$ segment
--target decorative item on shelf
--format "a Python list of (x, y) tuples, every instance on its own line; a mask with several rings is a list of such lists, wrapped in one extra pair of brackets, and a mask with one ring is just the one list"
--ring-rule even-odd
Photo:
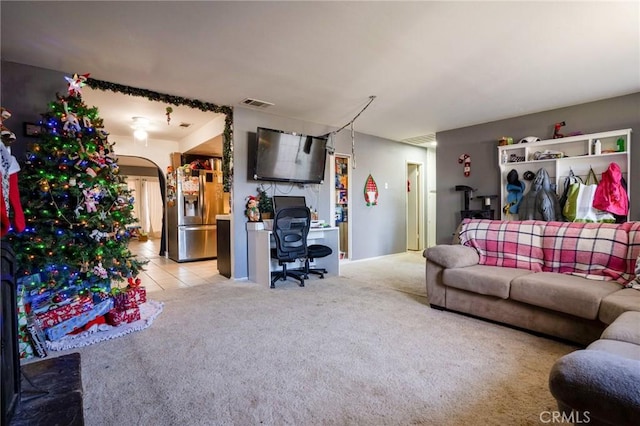
[(212, 170), (211, 164), (209, 160), (205, 159), (198, 159), (191, 161), (188, 166), (184, 166), (192, 170)]
[(528, 143), (532, 143), (540, 141), (541, 139), (537, 137), (533, 136), (530, 136), (523, 138), (518, 142), (519, 144)]
[(554, 128), (553, 139), (561, 138), (565, 136), (564, 135), (559, 133), (561, 127), (565, 126), (567, 124), (563, 121), (554, 124)]
[(260, 219), (260, 213), (258, 207), (258, 199), (254, 196), (248, 196), (247, 201), (245, 213), (250, 222), (258, 222)]
[(516, 154), (511, 154), (509, 158), (509, 162), (521, 162), (525, 161), (525, 157), (524, 156), (520, 156)]
[(618, 152), (624, 152), (625, 150), (625, 142), (624, 138), (618, 138), (616, 143)]
[(259, 212), (260, 212), (262, 219), (269, 219), (273, 218), (274, 212), (273, 203), (272, 198), (268, 196), (265, 190), (261, 186), (258, 189), (258, 195), (257, 199)]
[(513, 144), (513, 139), (514, 138), (510, 137), (503, 136), (499, 141), (499, 146), (504, 146)]

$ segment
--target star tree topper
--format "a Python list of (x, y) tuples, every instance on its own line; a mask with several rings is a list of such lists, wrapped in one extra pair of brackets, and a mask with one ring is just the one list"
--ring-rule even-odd
[(81, 91), (82, 87), (86, 85), (86, 81), (89, 77), (90, 73), (85, 74), (81, 75), (76, 74), (72, 77), (65, 77), (69, 84), (68, 90), (70, 96), (77, 95), (81, 95)]

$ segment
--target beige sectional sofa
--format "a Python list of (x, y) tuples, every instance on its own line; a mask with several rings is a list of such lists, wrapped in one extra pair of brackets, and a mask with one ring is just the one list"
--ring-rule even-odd
[(590, 344), (586, 349), (575, 351), (560, 358), (552, 368), (549, 377), (549, 386), (551, 394), (556, 398), (560, 412), (574, 423), (581, 423), (595, 425), (636, 426), (640, 424), (640, 312), (627, 311), (614, 320), (604, 331), (600, 339)]
[(431, 307), (460, 312), (560, 338), (588, 346), (564, 356), (557, 361), (550, 372), (549, 385), (552, 395), (556, 398), (563, 423), (628, 426), (640, 424), (640, 294), (635, 265), (640, 259), (640, 221), (621, 224), (584, 224), (533, 221), (509, 222), (482, 220), (465, 220), (461, 225), (456, 244), (435, 246), (425, 250), (427, 295)]
[(634, 279), (633, 267), (640, 252), (640, 222), (628, 222), (624, 224), (587, 224), (533, 221), (509, 222), (474, 219), (468, 219), (462, 223), (459, 234), (460, 244), (434, 246), (425, 250), (426, 264), (426, 290), (431, 307), (460, 312), (586, 345), (598, 339), (605, 328), (625, 311), (640, 311), (640, 291), (624, 287)]

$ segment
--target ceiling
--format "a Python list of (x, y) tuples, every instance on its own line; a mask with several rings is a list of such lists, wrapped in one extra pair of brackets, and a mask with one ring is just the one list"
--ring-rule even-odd
[[(373, 95), (377, 97), (353, 125), (356, 131), (399, 141), (426, 136), (442, 131), (632, 93), (640, 91), (640, 2), (362, 2), (148, 2), (1, 2), (1, 59), (70, 73), (91, 73), (92, 78), (238, 108), (246, 97), (274, 103), (263, 112), (341, 128), (356, 116)], [(153, 114), (159, 128), (180, 132), (179, 123), (200, 120), (175, 111), (170, 126), (163, 122), (165, 105)], [(139, 114), (118, 100), (117, 107), (126, 119)], [(107, 110), (97, 104), (108, 128)]]

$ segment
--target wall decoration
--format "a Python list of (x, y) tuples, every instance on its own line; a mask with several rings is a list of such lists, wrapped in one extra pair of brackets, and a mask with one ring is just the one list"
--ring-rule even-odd
[(377, 205), (378, 196), (379, 194), (377, 185), (374, 180), (370, 173), (365, 183), (364, 190), (364, 198), (367, 206), (373, 206)]
[(469, 154), (462, 154), (458, 159), (458, 163), (460, 164), (464, 164), (464, 168), (463, 170), (465, 178), (470, 176), (471, 168), (471, 158)]

